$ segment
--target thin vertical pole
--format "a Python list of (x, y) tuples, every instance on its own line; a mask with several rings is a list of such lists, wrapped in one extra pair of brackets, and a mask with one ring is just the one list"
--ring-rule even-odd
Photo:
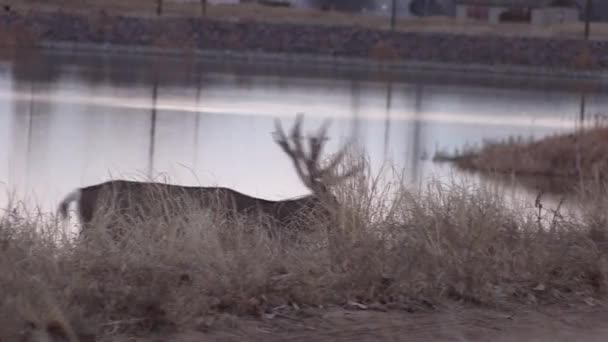
[(202, 17), (206, 17), (207, 11), (207, 0), (200, 0), (201, 2), (201, 13)]
[(590, 37), (590, 22), (591, 16), (592, 0), (588, 0), (586, 1), (585, 10), (585, 28), (584, 36), (587, 41)]
[(161, 16), (162, 15), (163, 7), (163, 0), (157, 0), (157, 4), (156, 11), (157, 16)]
[(154, 79), (152, 98), (153, 100), (151, 112), (150, 140), (148, 155), (148, 176), (151, 180), (153, 176), (154, 170), (154, 165), (155, 143), (156, 124), (157, 118), (157, 108), (158, 86), (158, 79), (156, 75)]
[(390, 26), (391, 30), (395, 30), (396, 24), (396, 9), (397, 3), (396, 5), (396, 0), (392, 0), (391, 7)]

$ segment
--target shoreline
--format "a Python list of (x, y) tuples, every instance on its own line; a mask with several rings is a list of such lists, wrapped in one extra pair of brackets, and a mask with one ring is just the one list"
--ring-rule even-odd
[(455, 76), (469, 75), (473, 74), (491, 78), (532, 78), (546, 80), (593, 81), (608, 86), (608, 70), (584, 70), (528, 67), (519, 65), (501, 65), (497, 66), (478, 64), (450, 63), (442, 62), (425, 62), (409, 60), (397, 61), (383, 61), (367, 58), (328, 56), (309, 54), (279, 53), (272, 53), (256, 51), (240, 51), (209, 49), (176, 49), (138, 45), (130, 45), (87, 43), (77, 43), (65, 41), (45, 41), (30, 49), (40, 48), (52, 50), (67, 51), (75, 53), (100, 53), (112, 55), (126, 53), (139, 56), (168, 56), (173, 57), (194, 56), (211, 61), (241, 62), (271, 65), (279, 63), (283, 65), (304, 65), (308, 67), (353, 70), (395, 72), (401, 74), (414, 72), (445, 73)]
[(596, 191), (605, 187), (608, 173), (608, 168), (606, 162), (606, 150), (602, 148), (608, 138), (608, 128), (604, 124), (573, 132), (554, 134), (534, 141), (516, 140), (499, 141), (487, 143), (479, 148), (453, 155), (440, 153), (435, 155), (434, 161), (450, 163), (461, 170), (480, 173), (486, 176), (515, 176), (524, 181), (547, 192), (563, 194), (576, 192), (581, 190), (590, 191)]
[(247, 61), (263, 64), (307, 65), (359, 70), (381, 71), (394, 73), (419, 72), (437, 72), (457, 75), (476, 74), (498, 78), (518, 77), (599, 81), (603, 83), (608, 80), (608, 43), (604, 41), (588, 41), (579, 39), (557, 38), (504, 37), (491, 35), (470, 35), (454, 33), (420, 32), (400, 32), (356, 27), (324, 26), (290, 23), (272, 23), (253, 21), (237, 21), (201, 20), (190, 18), (155, 18), (97, 15), (88, 16), (55, 12), (33, 12), (22, 15), (14, 13), (0, 15), (0, 43), (16, 49), (42, 47), (78, 51), (156, 55), (186, 55), (218, 60)]

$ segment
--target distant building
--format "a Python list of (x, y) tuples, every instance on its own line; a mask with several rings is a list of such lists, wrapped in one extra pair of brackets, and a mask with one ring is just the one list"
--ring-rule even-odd
[(583, 11), (576, 1), (572, 0), (554, 0), (546, 5), (532, 10), (532, 14), (531, 23), (537, 25), (547, 25), (559, 23), (577, 22), (581, 20)]
[(574, 0), (456, 0), (456, 17), (463, 19), (471, 19), (493, 23), (506, 22), (526, 22), (541, 25), (569, 22), (575, 22), (580, 20), (582, 11), (580, 5)]
[[(354, 12), (359, 12), (374, 13), (380, 15), (390, 15), (392, 11), (393, 0), (373, 0), (356, 2), (352, 0), (286, 0), (290, 2), (292, 7), (299, 8), (320, 8), (322, 3), (326, 8), (333, 5), (333, 9)], [(405, 18), (413, 16), (453, 16), (454, 12), (454, 0), (396, 0), (394, 3), (396, 7), (395, 9), (396, 13), (399, 18)], [(361, 2), (364, 5), (356, 5)]]

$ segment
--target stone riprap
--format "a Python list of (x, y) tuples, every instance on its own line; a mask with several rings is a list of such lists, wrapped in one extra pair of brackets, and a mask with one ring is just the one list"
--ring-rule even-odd
[(228, 50), (238, 52), (251, 52), (301, 54), (327, 56), (452, 63), (491, 65), (509, 65), (551, 68), (572, 68), (603, 69), (608, 67), (608, 41), (587, 41), (580, 39), (560, 39), (515, 37), (418, 32), (394, 32), (353, 27), (340, 27), (279, 23), (204, 20), (193, 18), (150, 18), (134, 17), (84, 16), (62, 13), (34, 12), (23, 15), (9, 12), (0, 15), (0, 30), (26, 30), (28, 34), (23, 37), (34, 37), (34, 41), (55, 42), (114, 44), (124, 46), (163, 47), (210, 50)]

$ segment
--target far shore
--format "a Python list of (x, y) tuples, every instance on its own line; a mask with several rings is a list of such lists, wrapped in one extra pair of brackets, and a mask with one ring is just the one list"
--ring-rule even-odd
[(608, 85), (608, 71), (587, 71), (564, 69), (537, 68), (514, 65), (490, 66), (479, 64), (468, 64), (414, 61), (405, 60), (392, 62), (380, 61), (368, 58), (338, 57), (323, 56), (312, 54), (271, 53), (252, 51), (211, 50), (197, 50), (173, 49), (145, 46), (134, 46), (88, 43), (54, 42), (42, 42), (37, 45), (42, 48), (75, 52), (111, 54), (122, 54), (126, 53), (134, 55), (151, 56), (155, 55), (164, 56), (193, 56), (207, 60), (216, 60), (228, 62), (242, 62), (273, 65), (277, 64), (335, 68), (351, 70), (361, 70), (380, 71), (396, 73), (425, 72), (438, 72), (452, 75), (456, 77), (461, 76), (482, 75), (486, 77), (500, 78), (505, 77), (514, 78), (537, 78), (547, 80), (588, 81)]
[(269, 63), (317, 65), (368, 70), (383, 70), (392, 72), (431, 71), (456, 74), (480, 74), (499, 77), (524, 77), (550, 79), (589, 80), (603, 83), (608, 81), (608, 44), (597, 40), (588, 41), (574, 38), (500, 36), (489, 34), (468, 34), (430, 31), (391, 31), (375, 28), (250, 21), (231, 21), (210, 19), (169, 17), (149, 17), (97, 15), (43, 11), (32, 11), (25, 13), (11, 12), (0, 14), (0, 44), (6, 52), (8, 48), (42, 47), (76, 51), (93, 51), (107, 53), (122, 53), (183, 55), (228, 60)]
[[(601, 125), (592, 128), (580, 129), (572, 133), (552, 135), (538, 141), (529, 141), (513, 138), (506, 141), (494, 142), (487, 142), (482, 147), (450, 155), (446, 153), (439, 153), (434, 157), (435, 161), (444, 162), (451, 162), (461, 169), (486, 174), (491, 176), (508, 175), (523, 178), (524, 182), (550, 192), (566, 193), (574, 191), (587, 190), (597, 191), (603, 188), (608, 180), (608, 152), (606, 148), (608, 141), (608, 127)], [(587, 189), (581, 189), (581, 184), (585, 184)]]

